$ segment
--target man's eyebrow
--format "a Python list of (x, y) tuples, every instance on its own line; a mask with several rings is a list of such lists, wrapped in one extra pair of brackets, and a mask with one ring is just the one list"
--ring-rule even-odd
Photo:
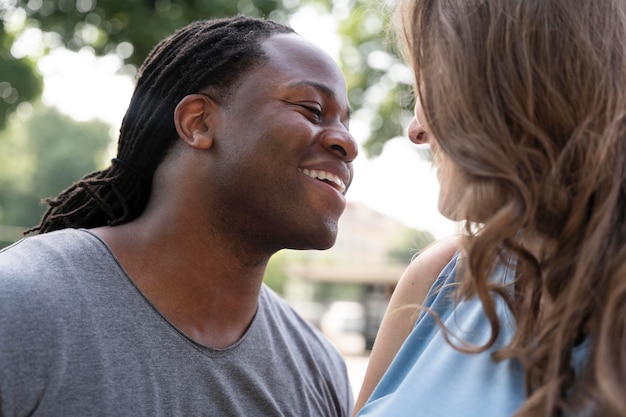
[[(290, 84), (289, 85), (290, 88), (294, 88), (302, 86), (309, 86), (314, 88), (321, 92), (325, 95), (335, 100), (337, 97), (334, 91), (326, 85), (313, 81), (305, 80), (297, 81)], [(352, 111), (348, 103), (346, 115), (348, 119), (351, 117)]]

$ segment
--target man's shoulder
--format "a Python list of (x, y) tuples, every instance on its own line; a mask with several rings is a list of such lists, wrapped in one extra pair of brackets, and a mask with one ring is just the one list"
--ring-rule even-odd
[(81, 291), (80, 286), (90, 281), (86, 277), (93, 274), (88, 273), (98, 266), (104, 258), (98, 255), (106, 252), (106, 248), (100, 246), (94, 236), (84, 231), (69, 229), (25, 238), (0, 251), (0, 307), (6, 314), (8, 310), (19, 311), (30, 308), (41, 310), (57, 305), (62, 307), (63, 303), (72, 299), (74, 294)]
[(263, 285), (260, 296), (260, 307), (265, 310), (265, 318), (275, 327), (281, 331), (274, 334), (285, 338), (295, 345), (301, 344), (308, 346), (307, 351), (322, 351), (333, 360), (337, 359), (341, 360), (341, 356), (337, 350), (321, 331), (312, 324), (306, 320), (286, 301), (267, 286)]
[(94, 247), (97, 238), (85, 230), (79, 229), (64, 229), (44, 234), (25, 237), (9, 246), (0, 249), (0, 262), (7, 263), (15, 259), (21, 260), (28, 256), (32, 260), (28, 264), (36, 263), (43, 256), (47, 253), (59, 254), (66, 251), (77, 250), (84, 251), (91, 247)]
[(259, 300), (260, 307), (268, 311), (268, 318), (283, 321), (291, 322), (293, 325), (308, 331), (312, 331), (317, 335), (317, 329), (303, 318), (286, 300), (265, 284), (262, 284)]
[(41, 268), (40, 272), (48, 270), (60, 263), (68, 263), (72, 265), (93, 257), (97, 254), (105, 253), (107, 249), (99, 239), (85, 229), (65, 229), (40, 235), (26, 237), (5, 248), (0, 250), (0, 270), (7, 268), (12, 269), (17, 267), (20, 271)]
[(285, 367), (284, 372), (293, 372), (291, 364), (296, 364), (307, 375), (305, 379), (315, 386), (324, 386), (324, 392), (334, 392), (331, 402), (335, 403), (333, 408), (337, 410), (344, 410), (337, 415), (349, 415), (353, 400), (345, 363), (341, 354), (319, 329), (299, 315), (288, 303), (268, 287), (264, 285), (261, 291), (259, 306), (261, 314), (261, 326), (267, 326), (262, 330), (268, 334), (270, 339), (265, 339), (266, 346), (272, 350), (280, 360), (275, 364), (278, 368)]

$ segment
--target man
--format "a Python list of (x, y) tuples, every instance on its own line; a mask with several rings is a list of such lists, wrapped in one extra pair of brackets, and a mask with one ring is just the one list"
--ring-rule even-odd
[(158, 44), (139, 70), (136, 89), (121, 128), (117, 156), (109, 168), (86, 176), (49, 202), (50, 207), (37, 229), (43, 235), (27, 238), (0, 253), (0, 414), (4, 416), (44, 415), (49, 416), (349, 416), (352, 405), (351, 391), (342, 359), (328, 343), (261, 282), (269, 258), (279, 249), (326, 249), (333, 244), (353, 172), (351, 163), (357, 154), (356, 143), (348, 131), (349, 111), (344, 77), (330, 57), (286, 27), (266, 20), (241, 17), (193, 23)]

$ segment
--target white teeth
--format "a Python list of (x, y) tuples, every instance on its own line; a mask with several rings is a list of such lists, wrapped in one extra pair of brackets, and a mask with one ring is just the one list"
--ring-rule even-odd
[(346, 186), (339, 176), (326, 171), (318, 170), (302, 169), (301, 171), (307, 176), (321, 180), (325, 180), (330, 181), (337, 185), (339, 191), (343, 194), (346, 190)]

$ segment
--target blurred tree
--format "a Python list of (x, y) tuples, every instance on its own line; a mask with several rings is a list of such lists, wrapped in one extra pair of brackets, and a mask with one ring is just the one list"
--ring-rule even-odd
[[(105, 1), (89, 0), (0, 0), (0, 130), (4, 127), (7, 117), (22, 101), (30, 101), (38, 97), (42, 90), (41, 76), (35, 66), (36, 59), (51, 49), (62, 45), (71, 50), (76, 51), (86, 47), (92, 49), (96, 55), (117, 54), (132, 66), (126, 68), (132, 74), (135, 66), (139, 66), (156, 43), (177, 29), (195, 20), (211, 17), (219, 17), (241, 13), (254, 16), (267, 16), (280, 21), (287, 21), (289, 7), (283, 5), (283, 0), (214, 0), (210, 1), (190, 0), (109, 0)], [(294, 7), (300, 2), (289, 1)]]
[(43, 85), (41, 76), (36, 70), (34, 61), (25, 57), (18, 59), (12, 55), (10, 51), (14, 38), (5, 31), (4, 21), (0, 19), (0, 131), (5, 127), (8, 115), (15, 111), (21, 103), (30, 101), (38, 97), (41, 93)]
[(355, 117), (367, 122), (370, 132), (366, 141), (362, 144), (368, 156), (378, 156), (383, 150), (384, 144), (389, 140), (402, 134), (412, 116), (413, 97), (411, 87), (413, 81), (411, 71), (403, 62), (396, 48), (390, 24), (391, 16), (391, 8), (387, 7), (388, 0), (334, 0), (332, 12), (338, 21), (342, 45), (340, 52), (340, 61), (348, 82), (351, 106), (356, 109)]
[(389, 251), (387, 255), (390, 260), (405, 264), (410, 263), (414, 256), (435, 240), (433, 234), (428, 231), (411, 228), (407, 228), (399, 237), (397, 241)]
[(287, 15), (282, 0), (214, 0), (210, 1), (190, 0), (110, 0), (104, 1), (86, 0), (3, 0), (9, 4), (2, 19), (13, 19), (14, 14), (25, 15), (25, 27), (34, 26), (48, 33), (55, 33), (61, 43), (71, 50), (79, 50), (84, 47), (91, 47), (98, 56), (113, 52), (121, 55), (129, 63), (139, 66), (156, 43), (179, 28), (195, 20), (212, 17), (230, 16), (239, 13), (254, 16), (267, 16), (280, 21), (286, 21)]
[[(411, 81), (410, 71), (402, 64), (386, 34), (389, 21), (389, 11), (385, 5), (386, 0), (217, 0), (209, 1), (188, 0), (0, 0), (0, 21), (12, 29), (1, 37), (7, 51), (27, 33), (33, 34), (34, 27), (41, 30), (37, 44), (41, 54), (47, 49), (63, 45), (72, 50), (90, 48), (98, 55), (113, 53), (123, 58), (130, 67), (125, 67), (130, 74), (142, 62), (153, 46), (164, 37), (193, 20), (232, 15), (239, 13), (255, 16), (264, 16), (286, 23), (291, 15), (305, 4), (315, 4), (334, 16), (339, 23), (339, 34), (342, 44), (339, 58), (348, 82), (351, 106), (355, 109), (355, 118), (364, 122), (369, 132), (364, 147), (368, 156), (379, 155), (388, 140), (402, 133), (410, 118), (411, 100), (409, 85)], [(0, 60), (1, 68), (6, 68), (13, 76), (37, 78), (31, 65), (17, 71)], [(22, 57), (20, 51), (13, 48), (13, 55), (7, 54), (6, 62)], [(26, 100), (34, 96), (21, 87), (18, 94)], [(5, 77), (0, 71), (0, 97), (2, 97), (2, 82)], [(0, 112), (0, 124), (4, 115)]]
[(106, 123), (97, 121), (85, 122), (77, 122), (53, 108), (37, 106), (26, 124), (17, 117), (10, 118), (6, 128), (0, 135), (0, 224), (27, 227), (37, 224), (46, 207), (40, 203), (42, 198), (53, 196), (87, 173), (103, 166), (108, 147), (111, 143), (110, 126)]
[(273, 255), (267, 266), (264, 277), (264, 282), (272, 289), (280, 295), (284, 295), (284, 291), (285, 283), (287, 279), (287, 275), (285, 271), (285, 264), (290, 261), (285, 256), (286, 251), (281, 251)]

